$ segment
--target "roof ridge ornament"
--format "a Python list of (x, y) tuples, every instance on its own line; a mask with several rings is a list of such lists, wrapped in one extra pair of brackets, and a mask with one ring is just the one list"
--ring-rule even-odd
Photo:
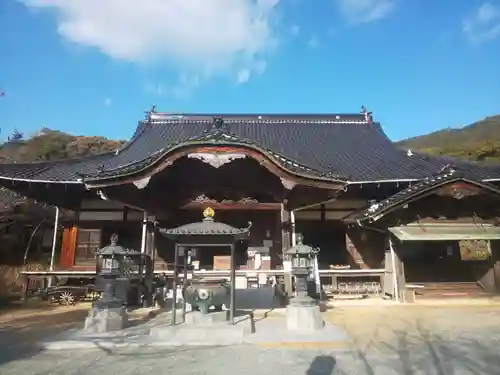
[(441, 168), (437, 174), (437, 176), (442, 176), (440, 175), (447, 174), (452, 175), (457, 173), (457, 169), (453, 164), (449, 163)]
[(365, 121), (370, 124), (373, 122), (372, 112), (368, 111), (364, 105), (362, 105), (361, 108), (360, 113), (365, 116)]
[(146, 117), (145, 115), (146, 120), (151, 121), (154, 114), (158, 113), (156, 109), (156, 105), (154, 104), (150, 107), (152, 108), (148, 111), (145, 111)]
[(221, 117), (217, 116), (213, 118), (212, 127), (213, 129), (218, 130), (222, 130), (222, 129), (224, 125), (224, 119)]

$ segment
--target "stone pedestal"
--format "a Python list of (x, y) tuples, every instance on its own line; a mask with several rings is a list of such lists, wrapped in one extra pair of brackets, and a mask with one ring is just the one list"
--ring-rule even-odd
[(100, 308), (93, 307), (85, 321), (84, 329), (85, 333), (102, 333), (124, 329), (126, 326), (128, 319), (126, 308), (122, 306), (118, 307)]
[(186, 314), (185, 322), (173, 326), (168, 323), (155, 325), (149, 330), (149, 336), (153, 343), (159, 343), (166, 346), (188, 346), (211, 345), (215, 346), (224, 345), (238, 345), (243, 344), (245, 336), (253, 333), (255, 329), (251, 315), (238, 316), (234, 325), (229, 324), (227, 317), (228, 312), (215, 312), (207, 314), (202, 314), (197, 311)]
[(324, 327), (324, 321), (321, 315), (320, 308), (318, 305), (311, 305), (307, 306), (301, 305), (296, 305), (292, 303), (287, 308), (287, 329), (293, 331), (301, 331), (308, 332), (320, 330)]
[(185, 314), (185, 323), (189, 325), (196, 325), (201, 326), (212, 325), (218, 323), (229, 322), (229, 311), (223, 311), (211, 312), (207, 314), (204, 314), (198, 311), (192, 311)]

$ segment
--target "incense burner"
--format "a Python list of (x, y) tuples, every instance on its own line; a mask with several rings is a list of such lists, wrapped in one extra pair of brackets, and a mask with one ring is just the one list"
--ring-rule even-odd
[(191, 280), (191, 284), (187, 286), (184, 292), (184, 298), (186, 302), (190, 304), (193, 310), (198, 310), (204, 314), (208, 314), (210, 306), (214, 306), (216, 311), (221, 311), (224, 305), (228, 306), (229, 301), (230, 289), (227, 279), (203, 278)]

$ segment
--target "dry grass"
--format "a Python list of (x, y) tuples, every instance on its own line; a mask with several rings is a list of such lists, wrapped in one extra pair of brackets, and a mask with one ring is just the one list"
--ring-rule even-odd
[(35, 343), (50, 335), (56, 334), (65, 330), (82, 326), (85, 316), (88, 314), (89, 304), (78, 304), (70, 307), (55, 305), (50, 305), (47, 303), (33, 301), (25, 306), (14, 306), (0, 310), (0, 347), (9, 346), (14, 346), (20, 350), (24, 349), (28, 350)]
[(339, 307), (325, 312), (325, 319), (331, 323), (341, 327), (351, 338), (357, 347), (377, 346), (376, 343), (386, 343), (397, 339), (402, 333), (417, 340), (421, 340), (423, 332), (432, 332), (450, 340), (455, 339), (468, 332), (496, 330), (500, 327), (500, 308), (493, 306), (438, 306), (394, 306), (387, 306)]

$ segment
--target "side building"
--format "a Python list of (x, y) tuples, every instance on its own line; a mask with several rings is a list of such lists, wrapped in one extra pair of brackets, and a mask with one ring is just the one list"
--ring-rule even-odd
[[(241, 228), (252, 222), (251, 238), (238, 249), (238, 275), (248, 279), (259, 273), (280, 276), (288, 270), (283, 254), (295, 241), (296, 233), (303, 234), (305, 243), (321, 248), (318, 261), (323, 283), (337, 287), (349, 278), (382, 279), (386, 292), (399, 298), (407, 283), (479, 282), (489, 292), (496, 292), (498, 247), (500, 232), (498, 225), (500, 191), (496, 185), (500, 180), (500, 167), (490, 167), (479, 164), (426, 156), (398, 149), (388, 138), (370, 113), (319, 115), (229, 115), (160, 113), (153, 110), (141, 121), (129, 142), (115, 152), (65, 161), (0, 164), (0, 185), (24, 195), (77, 213), (74, 220), (64, 220), (59, 223), (63, 228), (60, 249), (49, 272), (63, 274), (93, 273), (95, 269), (94, 250), (107, 244), (112, 233), (118, 233), (121, 245), (141, 250), (154, 258), (155, 272), (171, 272), (173, 260), (173, 244), (156, 234), (155, 222), (166, 229), (199, 220), (204, 209), (211, 206), (215, 211), (217, 220)], [(224, 249), (214, 248), (200, 253), (200, 272), (227, 270)]]

